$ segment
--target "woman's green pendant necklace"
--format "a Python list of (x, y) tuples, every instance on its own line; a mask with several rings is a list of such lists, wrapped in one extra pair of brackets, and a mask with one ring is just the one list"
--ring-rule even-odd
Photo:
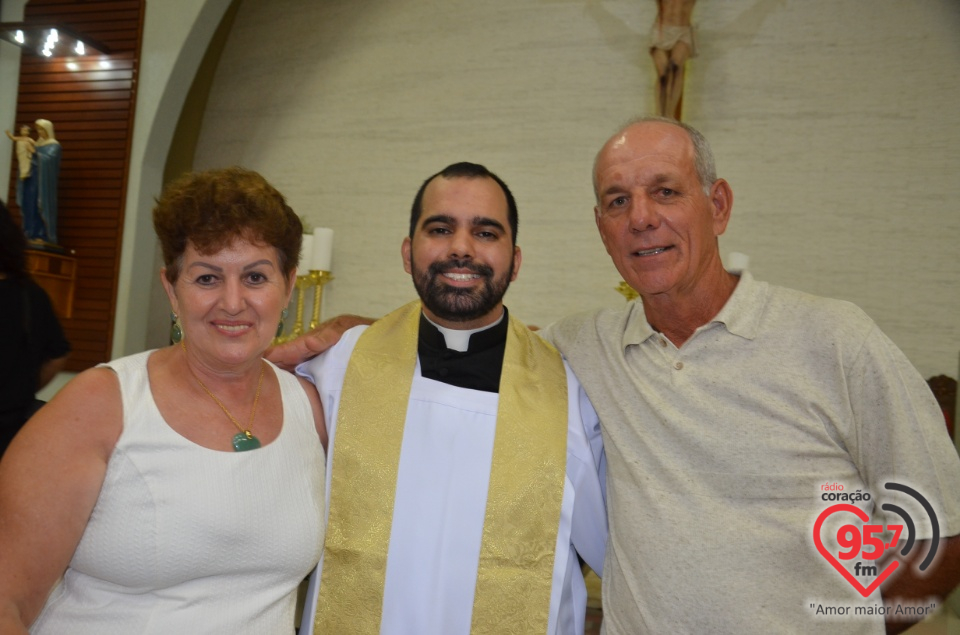
[(254, 401), (251, 410), (248, 423), (247, 428), (242, 427), (235, 418), (224, 405), (203, 383), (194, 372), (194, 377), (200, 386), (217, 404), (231, 421), (240, 431), (232, 439), (232, 446), (236, 452), (243, 452), (257, 449), (261, 447), (261, 443), (258, 438), (253, 435), (251, 431), (261, 391), (262, 383), (266, 364), (261, 359), (261, 369)]
[(203, 383), (196, 375), (195, 378), (203, 390), (214, 400), (240, 432), (232, 438), (232, 444), (235, 451), (238, 452), (253, 450), (260, 448), (261, 444), (258, 438), (254, 436), (250, 430), (254, 420), (262, 385), (263, 376), (264, 376), (265, 363), (261, 359), (261, 369), (254, 401), (250, 414), (247, 428), (243, 428), (224, 405)]
[(240, 452), (252, 450), (260, 448), (261, 444), (258, 438), (253, 435), (248, 429), (233, 436), (232, 443), (233, 447), (236, 452)]

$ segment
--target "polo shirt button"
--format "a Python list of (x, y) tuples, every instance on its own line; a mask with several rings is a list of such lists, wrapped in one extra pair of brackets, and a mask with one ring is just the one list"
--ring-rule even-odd
[(680, 370), (682, 369), (684, 365), (683, 364), (681, 361), (677, 361), (674, 365), (675, 369)]
[(666, 347), (667, 346), (667, 342), (665, 338), (660, 338), (660, 340), (659, 341), (662, 347)]

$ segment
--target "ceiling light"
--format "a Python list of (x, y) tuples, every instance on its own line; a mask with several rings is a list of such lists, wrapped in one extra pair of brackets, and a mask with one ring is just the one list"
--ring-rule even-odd
[(20, 47), (25, 54), (42, 55), (46, 57), (71, 57), (76, 55), (109, 54), (109, 48), (69, 28), (61, 25), (41, 24), (34, 25), (22, 22), (16, 23), (0, 23), (0, 40), (4, 40)]

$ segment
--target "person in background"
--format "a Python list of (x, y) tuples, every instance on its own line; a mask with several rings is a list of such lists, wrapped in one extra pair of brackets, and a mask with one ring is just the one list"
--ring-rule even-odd
[(425, 180), (413, 202), (408, 235), (400, 247), (405, 268), (420, 298), (371, 325), (350, 329), (335, 347), (298, 370), (316, 384), (329, 423), (328, 530), (322, 562), (311, 579), (301, 633), (401, 634), (536, 633), (571, 635), (583, 634), (587, 597), (578, 555), (600, 574), (607, 531), (602, 488), (603, 462), (598, 423), (588, 400), (558, 353), (509, 314), (501, 300), (521, 267), (516, 201), (503, 181), (479, 164), (456, 163)]
[(185, 175), (164, 190), (152, 214), (165, 262), (160, 275), (175, 317), (170, 347), (122, 358), (83, 372), (63, 388), (19, 433), (0, 466), (0, 632), (46, 634), (293, 633), (297, 587), (319, 559), (324, 530), (323, 511), (325, 426), (314, 387), (263, 361), (262, 354), (274, 337), (293, 288), (302, 234), (301, 222), (279, 193), (257, 173), (235, 167)]
[(35, 398), (36, 392), (45, 386), (64, 368), (70, 349), (47, 293), (32, 280), (27, 272), (25, 255), (26, 243), (24, 233), (14, 221), (5, 205), (0, 200), (0, 308), (0, 327), (6, 336), (0, 339), (0, 456), (26, 421), (44, 403)]

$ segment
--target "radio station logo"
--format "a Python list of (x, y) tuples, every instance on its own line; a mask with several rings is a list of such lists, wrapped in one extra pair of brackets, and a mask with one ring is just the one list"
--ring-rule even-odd
[[(826, 508), (819, 514), (813, 529), (813, 539), (818, 552), (865, 598), (875, 591), (902, 563), (895, 553), (880, 571), (880, 559), (888, 551), (896, 549), (901, 540), (906, 540), (899, 552), (899, 558), (905, 558), (914, 547), (916, 540), (915, 524), (908, 511), (891, 503), (885, 503), (880, 506), (883, 510), (899, 516), (903, 524), (871, 524), (869, 515), (862, 509), (851, 503), (871, 500), (870, 493), (846, 493), (840, 484), (822, 485), (823, 492), (822, 499), (828, 501), (848, 501), (834, 504)], [(939, 540), (939, 524), (934, 510), (925, 497), (911, 487), (893, 482), (887, 482), (884, 487), (888, 490), (904, 493), (917, 501), (926, 513), (932, 530), (929, 550), (917, 569), (924, 571), (930, 566), (936, 554)], [(836, 553), (832, 552), (824, 543), (821, 535), (823, 526), (827, 521), (834, 526), (837, 521), (844, 523), (836, 532)]]

